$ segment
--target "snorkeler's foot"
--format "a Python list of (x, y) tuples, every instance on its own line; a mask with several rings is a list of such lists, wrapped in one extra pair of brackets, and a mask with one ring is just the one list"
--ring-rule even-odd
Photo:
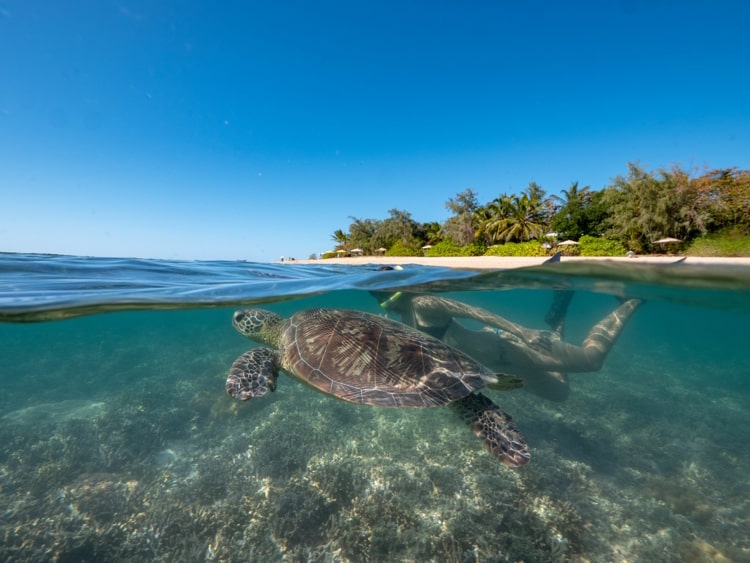
[(505, 465), (511, 467), (517, 467), (527, 464), (530, 459), (530, 452), (525, 439), (510, 415), (504, 412), (487, 397), (480, 393), (476, 393), (450, 404), (451, 408), (470, 426), (472, 430), (484, 443), (486, 448)]

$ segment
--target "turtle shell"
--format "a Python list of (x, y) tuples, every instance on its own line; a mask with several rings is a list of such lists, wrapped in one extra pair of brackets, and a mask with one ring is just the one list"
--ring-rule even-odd
[(346, 401), (385, 407), (425, 407), (445, 405), (462, 398), (483, 387), (494, 377), (486, 368), (462, 352), (437, 339), (396, 321), (359, 311), (332, 309), (311, 309), (298, 312), (290, 318), (280, 340), (281, 365), (284, 370), (317, 389)]

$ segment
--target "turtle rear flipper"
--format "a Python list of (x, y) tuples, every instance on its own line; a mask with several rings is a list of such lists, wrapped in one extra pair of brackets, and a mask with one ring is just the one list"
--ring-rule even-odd
[(487, 397), (480, 393), (476, 393), (467, 396), (450, 404), (451, 408), (471, 427), (473, 432), (484, 441), (485, 447), (505, 465), (511, 467), (517, 467), (527, 464), (530, 459), (530, 452), (525, 439), (511, 417), (504, 412)]
[(278, 372), (276, 360), (277, 352), (267, 348), (253, 348), (236, 359), (230, 370), (226, 385), (226, 389), (229, 395), (240, 400), (245, 400), (266, 395), (270, 391), (275, 391)]

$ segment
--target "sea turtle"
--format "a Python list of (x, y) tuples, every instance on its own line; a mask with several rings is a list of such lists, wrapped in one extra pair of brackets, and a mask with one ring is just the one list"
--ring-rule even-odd
[(282, 370), (320, 391), (346, 401), (383, 407), (427, 407), (449, 405), (484, 442), (487, 448), (507, 466), (517, 467), (528, 463), (530, 454), (525, 440), (513, 420), (487, 397), (477, 391), (482, 388), (513, 389), (523, 385), (518, 378), (494, 373), (461, 351), (411, 327), (387, 318), (355, 310), (318, 308), (299, 311), (287, 319), (264, 309), (249, 309), (238, 311), (233, 315), (233, 326), (248, 338), (273, 348), (254, 348), (243, 354), (233, 363), (226, 384), (227, 393), (240, 400), (260, 397), (276, 389), (278, 372)]

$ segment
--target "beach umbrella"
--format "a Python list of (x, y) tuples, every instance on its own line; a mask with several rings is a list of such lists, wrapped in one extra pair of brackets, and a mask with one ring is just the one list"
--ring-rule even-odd
[(680, 243), (684, 241), (673, 237), (665, 237), (653, 242), (653, 244), (659, 244), (661, 251), (666, 251), (666, 245), (671, 244)]
[(432, 245), (428, 244), (425, 245), (420, 248), (427, 250), (425, 249), (428, 249), (432, 248)]
[(344, 254), (348, 251), (342, 249), (338, 249), (337, 251), (336, 249), (336, 254)]
[(580, 244), (576, 241), (571, 240), (567, 240), (557, 244), (557, 246), (572, 246)]
[(387, 249), (383, 247), (379, 247), (375, 252), (380, 253), (384, 253), (388, 250)]

